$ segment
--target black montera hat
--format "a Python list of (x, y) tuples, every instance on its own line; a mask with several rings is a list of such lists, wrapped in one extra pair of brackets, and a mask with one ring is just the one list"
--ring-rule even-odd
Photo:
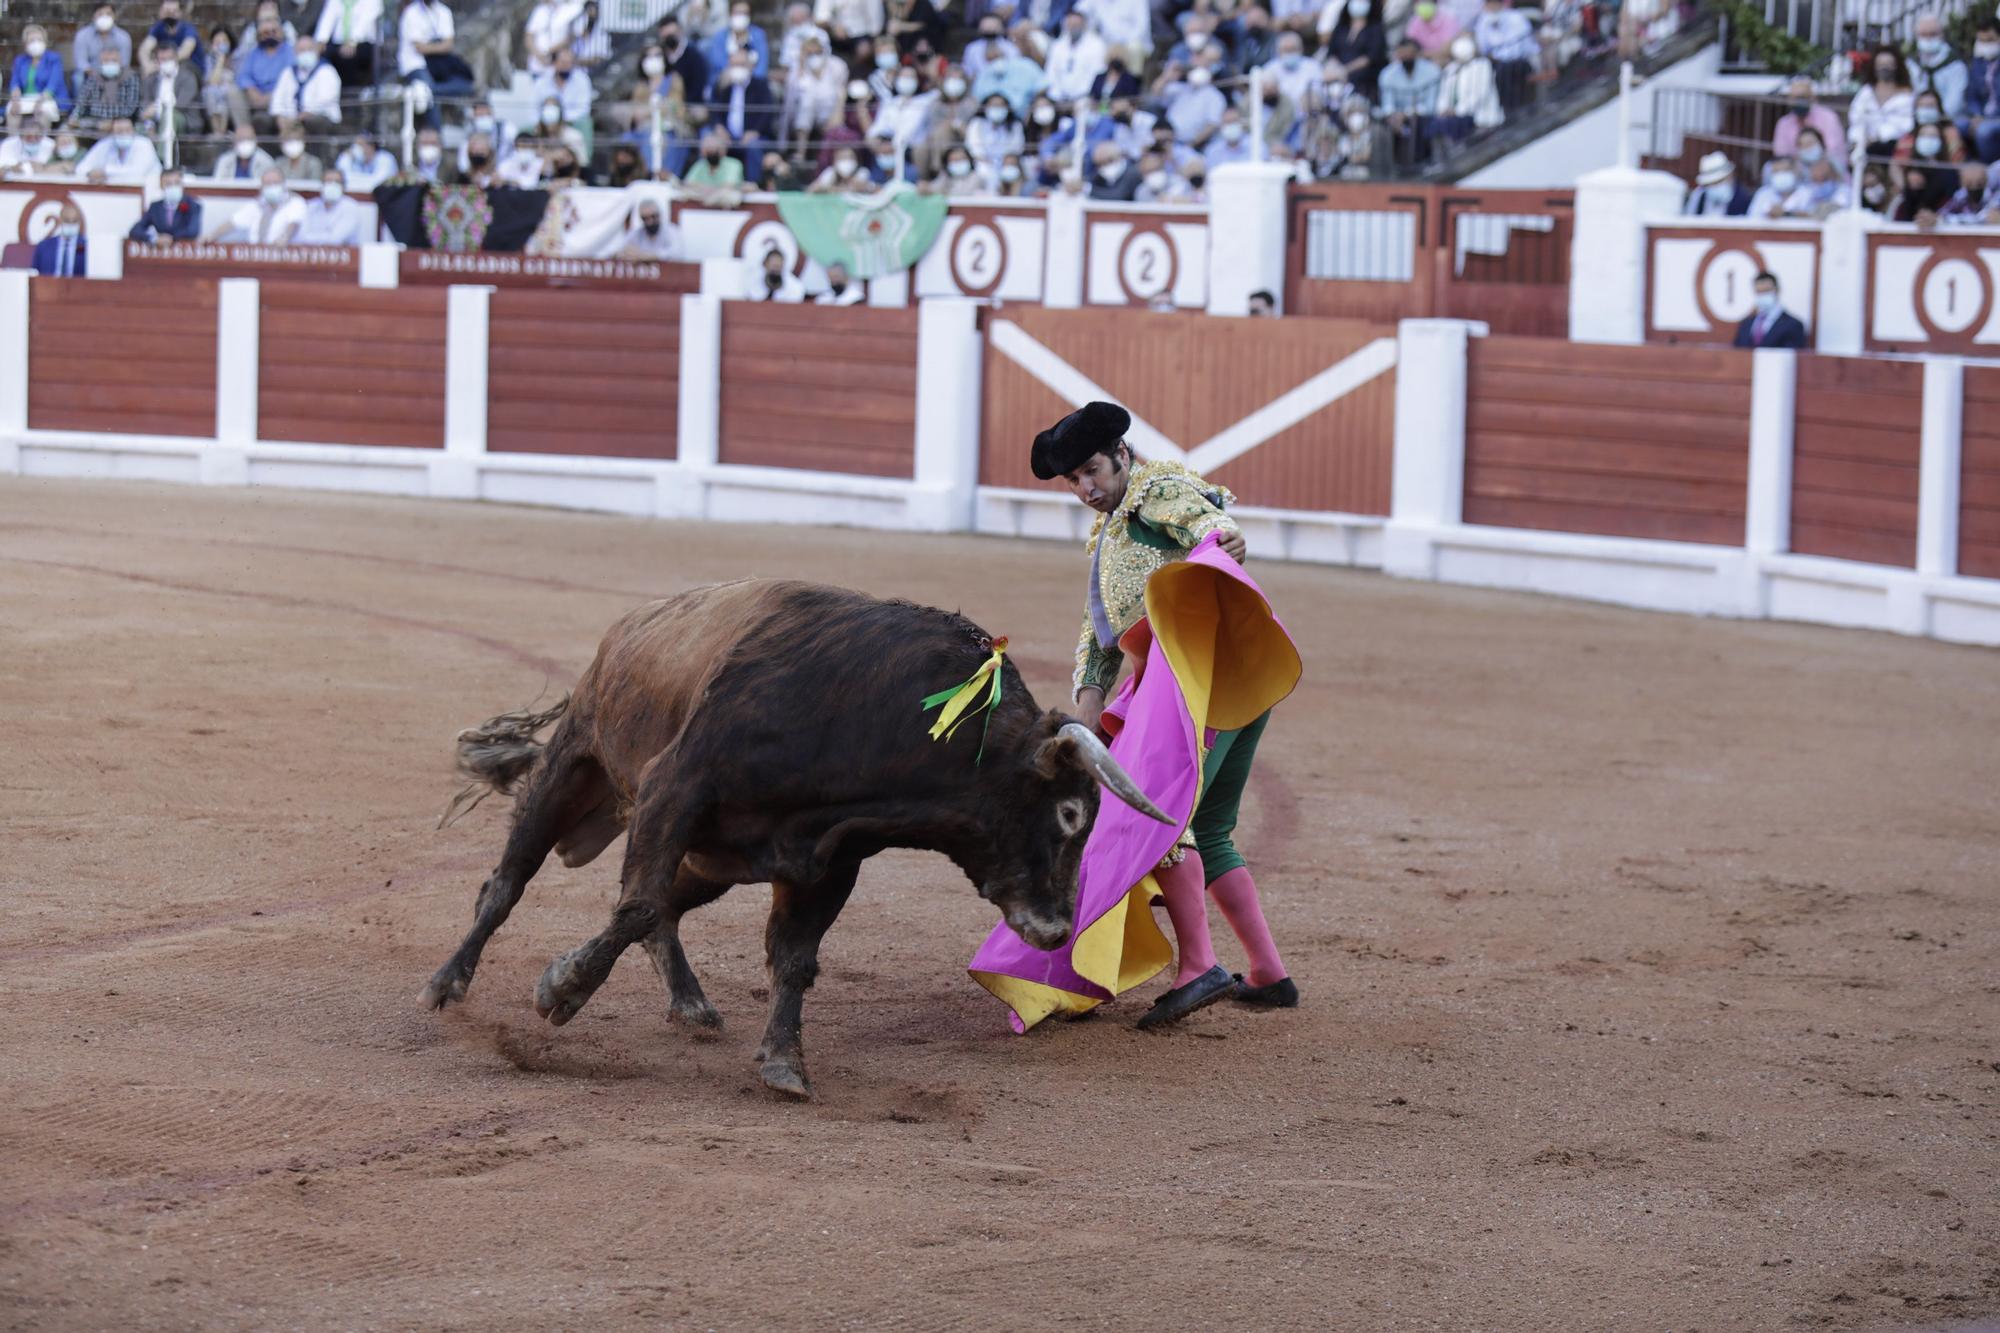
[(1131, 423), (1130, 413), (1116, 404), (1095, 400), (1063, 418), (1053, 426), (1037, 435), (1032, 445), (1031, 464), (1035, 477), (1044, 480), (1053, 479), (1077, 468), (1097, 453), (1110, 453), (1122, 440)]

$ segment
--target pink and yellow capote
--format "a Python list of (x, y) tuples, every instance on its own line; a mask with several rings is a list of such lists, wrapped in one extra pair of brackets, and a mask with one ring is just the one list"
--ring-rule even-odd
[(1075, 929), (1068, 944), (1049, 953), (1031, 947), (1004, 924), (996, 926), (968, 966), (973, 977), (1010, 1007), (1013, 1027), (1022, 1032), (1054, 1013), (1081, 1013), (1149, 979), (1173, 961), (1173, 947), (1155, 922), (1149, 906), (1158, 892), (1152, 872), (1176, 845), (1199, 804), (1203, 759), (1214, 734), (1247, 726), (1291, 693), (1303, 672), (1296, 647), (1257, 583), (1209, 537), (1180, 560), (1153, 573), (1145, 589), (1146, 614), (1119, 642), (1137, 668), (1104, 711), (1103, 728), (1112, 735), (1111, 753), (1174, 823), (1160, 824), (1115, 799), (1104, 799), (1082, 855)]

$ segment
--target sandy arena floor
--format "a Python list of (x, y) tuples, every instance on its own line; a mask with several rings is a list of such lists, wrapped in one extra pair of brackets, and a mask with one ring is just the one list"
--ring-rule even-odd
[(744, 572), (819, 577), (960, 608), (1012, 641), (1045, 703), (1062, 692), (1084, 569), (1079, 551), (1040, 544), (662, 524), (560, 513), (325, 496), (9, 480), (0, 484), (0, 824), (9, 832), (0, 883), (0, 1324), (17, 1329), (580, 1326), (1650, 1329), (1939, 1328), (1999, 1315), (2000, 863), (2000, 655), (1872, 634), (1674, 618), (1295, 566), (1258, 569), (1303, 646), (1309, 678), (1267, 738), (1243, 837), (1307, 1006), (1271, 1016), (1222, 1007), (1163, 1037), (1130, 1028), (1159, 981), (1094, 1020), (1017, 1037), (961, 968), (993, 914), (942, 859), (905, 852), (876, 859), (828, 942), (806, 1029), (817, 1103), (777, 1104), (754, 1083), (765, 889), (745, 888), (689, 921), (690, 950), (731, 1030), (704, 1046), (666, 1024), (662, 992), (639, 949), (569, 1029), (539, 1023), (529, 993), (545, 960), (600, 928), (618, 861), (542, 872), (455, 1011), (419, 1012), (417, 990), (457, 942), (504, 833), (499, 802), (438, 833), (454, 730), (569, 683), (611, 618), (641, 598)]

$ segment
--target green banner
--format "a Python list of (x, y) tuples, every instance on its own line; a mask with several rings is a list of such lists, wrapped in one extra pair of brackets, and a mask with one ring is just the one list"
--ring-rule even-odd
[(806, 254), (823, 266), (842, 263), (854, 279), (869, 279), (909, 269), (932, 245), (946, 215), (947, 201), (942, 195), (923, 195), (904, 184), (871, 194), (810, 194), (787, 191), (776, 196), (779, 214)]

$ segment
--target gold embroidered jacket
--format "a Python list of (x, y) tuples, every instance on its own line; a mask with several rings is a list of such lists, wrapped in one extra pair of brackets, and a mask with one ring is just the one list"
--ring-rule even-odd
[[(1221, 510), (1236, 497), (1177, 462), (1161, 460), (1134, 465), (1124, 499), (1114, 513), (1097, 517), (1085, 547), (1092, 557), (1092, 585), (1075, 657), (1073, 700), (1085, 686), (1095, 686), (1110, 696), (1124, 659), (1115, 640), (1145, 616), (1143, 595), (1147, 581), (1155, 570), (1180, 559), (1211, 532), (1237, 530), (1237, 524)], [(1100, 609), (1114, 642), (1109, 647), (1102, 645), (1094, 609)]]

